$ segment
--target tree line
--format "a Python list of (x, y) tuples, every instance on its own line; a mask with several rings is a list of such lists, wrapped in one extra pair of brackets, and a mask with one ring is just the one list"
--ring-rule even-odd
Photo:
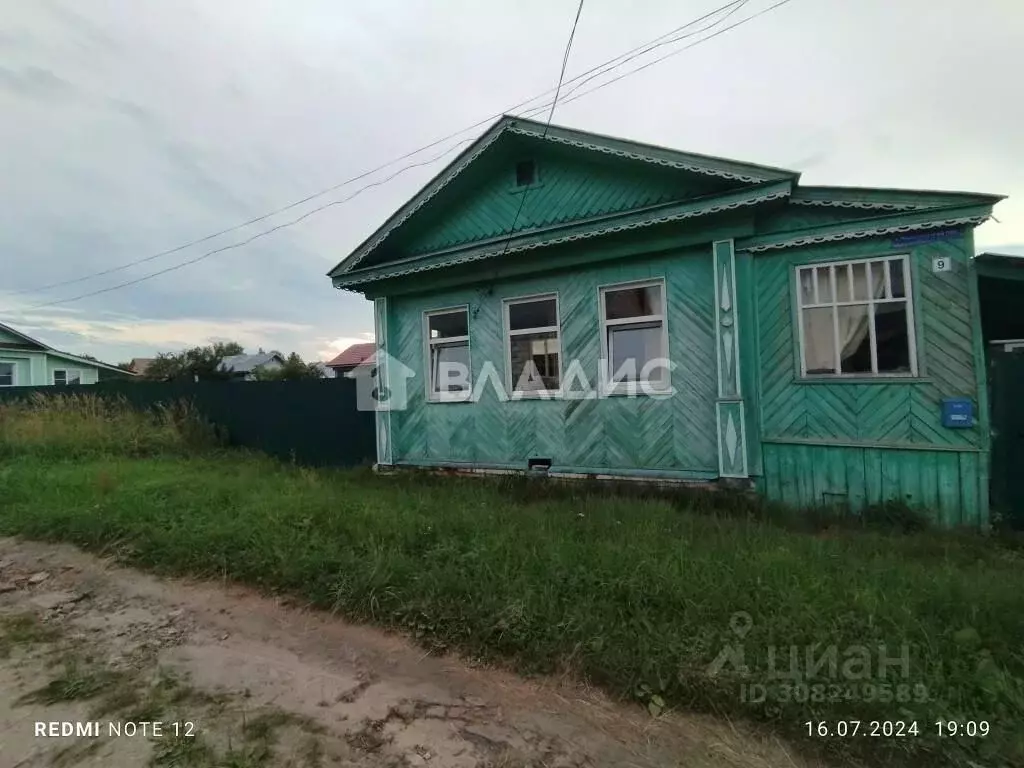
[[(241, 343), (230, 341), (195, 347), (178, 352), (161, 353), (154, 358), (140, 377), (146, 380), (157, 380), (161, 381), (181, 379), (200, 380), (228, 380), (237, 375), (223, 365), (224, 359), (236, 355), (246, 354)], [(297, 353), (293, 352), (285, 357), (282, 366), (274, 368), (256, 368), (253, 373), (257, 380), (284, 380), (317, 379), (325, 377), (322, 368), (316, 362), (306, 363)], [(132, 371), (131, 363), (120, 363), (117, 367), (127, 371)]]

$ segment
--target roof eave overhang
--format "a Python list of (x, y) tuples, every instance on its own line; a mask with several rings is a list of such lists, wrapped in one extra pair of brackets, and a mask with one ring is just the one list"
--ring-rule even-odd
[(784, 180), (798, 181), (800, 173), (792, 170), (736, 161), (718, 157), (689, 153), (649, 144), (645, 144), (587, 132), (583, 132), (559, 126), (549, 126), (535, 121), (511, 117), (507, 128), (510, 133), (534, 138), (550, 142), (582, 148), (622, 158), (686, 171), (702, 175), (743, 182), (748, 184)]
[(5, 324), (0, 323), (0, 328), (6, 332), (25, 340), (32, 348), (18, 350), (20, 351), (40, 353), (40, 352), (87, 365), (114, 371), (128, 375), (137, 375), (108, 364), (63, 352), (33, 338)]
[(48, 354), (59, 357), (86, 365), (113, 371), (128, 376), (137, 376), (138, 374), (98, 361), (85, 358), (67, 353), (52, 348), (48, 348), (44, 351)]
[(0, 323), (0, 329), (23, 340), (29, 345), (36, 348), (35, 351), (50, 351), (51, 348), (47, 345), (3, 323)]
[(788, 179), (744, 188), (718, 196), (671, 203), (538, 230), (522, 232), (513, 237), (504, 237), (466, 247), (341, 274), (331, 279), (335, 288), (363, 291), (374, 283), (411, 274), (447, 268), (506, 255), (675, 222), (679, 222), (744, 209), (752, 209), (786, 199), (791, 195), (794, 183)]
[(953, 228), (979, 225), (992, 216), (992, 204), (967, 206), (945, 206), (909, 212), (901, 212), (865, 219), (779, 234), (760, 235), (736, 241), (736, 250), (757, 254), (791, 248), (874, 237), (903, 234), (940, 228)]
[(1006, 196), (980, 193), (924, 190), (830, 186), (804, 186), (795, 190), (790, 204), (801, 206), (898, 212), (920, 210), (939, 207), (979, 205), (995, 205)]
[(986, 252), (977, 255), (974, 260), (975, 267), (978, 276), (1019, 281), (1024, 281), (1024, 256)]

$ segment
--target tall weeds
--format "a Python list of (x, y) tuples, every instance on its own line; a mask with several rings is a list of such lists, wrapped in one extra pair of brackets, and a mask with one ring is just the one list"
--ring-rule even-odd
[(104, 456), (138, 457), (165, 454), (188, 454), (213, 448), (220, 442), (216, 429), (204, 420), (189, 401), (176, 401), (147, 411), (133, 408), (123, 397), (106, 397), (85, 393), (50, 395), (34, 393), (27, 399), (0, 404), (0, 455), (38, 455), (64, 459)]

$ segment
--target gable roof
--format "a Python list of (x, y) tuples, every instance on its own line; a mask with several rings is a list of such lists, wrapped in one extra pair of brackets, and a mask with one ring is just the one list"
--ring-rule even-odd
[(376, 348), (376, 342), (368, 342), (366, 343), (358, 343), (350, 346), (344, 350), (338, 355), (326, 363), (327, 366), (332, 368), (341, 367), (354, 367), (363, 364), (370, 364), (375, 356)]
[(353, 269), (413, 215), (457, 177), (504, 134), (525, 136), (554, 143), (572, 146), (608, 155), (751, 185), (786, 180), (796, 183), (800, 172), (705, 155), (695, 154), (561, 126), (548, 126), (544, 123), (505, 114), (465, 149), (348, 256), (327, 273), (329, 277), (336, 277)]
[(40, 351), (45, 351), (50, 348), (43, 343), (5, 324), (0, 323), (0, 330), (23, 341), (25, 345), (34, 347)]
[[(756, 222), (754, 231), (736, 240), (737, 249), (753, 253), (820, 243), (954, 227), (975, 226), (990, 218), (993, 206), (1005, 196), (967, 192), (828, 186), (799, 187), (800, 172), (678, 151), (505, 115), (459, 155), (328, 274), (335, 287), (367, 294), (385, 281), (417, 274), (645, 227), (651, 227), (745, 209)], [(469, 236), (459, 235), (435, 240), (419, 250), (408, 245), (405, 232), (416, 242), (417, 224), (404, 225), (504, 135), (528, 136), (533, 140), (569, 145), (588, 151), (667, 168), (707, 177), (704, 194), (671, 194), (666, 199), (599, 212), (580, 210), (577, 216), (536, 221), (517, 228), (518, 215), (496, 229), (494, 220), (472, 223)], [(470, 174), (458, 187), (452, 187), (450, 197), (457, 198), (462, 191), (473, 196)], [(418, 217), (429, 224), (435, 219), (429, 208)], [(490, 159), (482, 159), (477, 167), (489, 173)], [(470, 210), (467, 220), (481, 212)], [(480, 199), (488, 199), (486, 188)]]
[(34, 346), (39, 350), (48, 354), (82, 364), (113, 371), (133, 377), (135, 373), (99, 361), (86, 358), (61, 351), (54, 348), (3, 323), (0, 323), (0, 330), (25, 340), (27, 344)]
[(283, 356), (275, 351), (267, 353), (243, 354), (228, 356), (222, 359), (221, 364), (221, 368), (226, 371), (232, 371), (238, 373), (248, 373), (260, 367), (272, 362), (277, 362), (281, 364), (285, 362)]

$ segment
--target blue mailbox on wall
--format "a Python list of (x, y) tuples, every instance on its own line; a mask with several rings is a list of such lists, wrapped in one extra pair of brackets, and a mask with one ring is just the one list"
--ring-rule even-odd
[(947, 428), (969, 428), (974, 426), (973, 402), (970, 398), (962, 397), (955, 397), (942, 399), (942, 425)]

